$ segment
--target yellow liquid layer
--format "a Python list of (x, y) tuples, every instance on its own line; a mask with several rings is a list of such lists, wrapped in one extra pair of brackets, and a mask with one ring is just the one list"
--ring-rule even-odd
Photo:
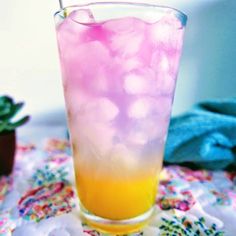
[(153, 175), (147, 176), (137, 176), (137, 175), (124, 178), (120, 177), (115, 177), (111, 175), (107, 175), (97, 176), (90, 173), (86, 171), (86, 173), (81, 171), (75, 167), (77, 188), (80, 200), (83, 206), (91, 213), (100, 217), (113, 220), (121, 220), (133, 218), (143, 214), (152, 208), (155, 202), (155, 198), (157, 189), (157, 173), (154, 177)]

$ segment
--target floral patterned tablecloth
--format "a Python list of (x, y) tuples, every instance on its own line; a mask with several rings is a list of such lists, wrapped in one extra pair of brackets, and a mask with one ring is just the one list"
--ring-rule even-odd
[[(54, 139), (44, 140), (44, 145), (37, 146), (31, 143), (22, 143), (18, 144), (18, 148), (14, 172), (11, 177), (0, 177), (0, 235), (27, 236), (93, 236), (102, 235), (79, 222), (78, 209), (74, 187), (73, 165), (68, 142), (66, 140)], [(183, 236), (181, 235), (194, 236), (203, 235), (218, 236), (225, 235), (232, 236), (236, 236), (236, 172), (212, 171), (201, 170), (195, 171), (184, 167), (176, 166), (168, 166), (163, 169), (161, 176), (161, 180), (156, 205), (157, 214), (152, 220), (149, 226), (144, 229), (144, 231), (135, 235), (154, 236)]]

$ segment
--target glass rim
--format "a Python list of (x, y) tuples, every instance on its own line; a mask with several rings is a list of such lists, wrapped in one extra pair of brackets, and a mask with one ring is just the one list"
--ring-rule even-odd
[(163, 5), (149, 3), (133, 2), (120, 1), (114, 2), (116, 1), (102, 2), (97, 1), (99, 2), (93, 1), (95, 2), (90, 2), (86, 3), (78, 4), (71, 5), (64, 7), (56, 12), (55, 11), (54, 17), (66, 10), (66, 9), (71, 8), (87, 7), (97, 5), (121, 5), (134, 6), (147, 7), (151, 7), (156, 8), (160, 10), (169, 10), (173, 11), (175, 15), (180, 21), (182, 25), (182, 26), (186, 26), (187, 20), (188, 20), (188, 16), (186, 14), (179, 10), (175, 8)]

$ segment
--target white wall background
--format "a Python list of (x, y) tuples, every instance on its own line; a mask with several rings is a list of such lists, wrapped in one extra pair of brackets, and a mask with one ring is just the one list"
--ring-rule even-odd
[[(63, 96), (60, 78), (60, 72), (55, 33), (53, 15), (58, 8), (58, 0), (8, 0), (6, 1), (1, 1), (0, 22), (0, 94), (9, 94), (14, 96), (18, 100), (25, 100), (27, 105), (25, 111), (33, 115), (34, 120), (47, 120), (53, 122), (62, 119), (64, 106)], [(146, 0), (146, 2), (154, 2), (167, 5), (181, 9), (189, 16), (188, 27), (186, 31), (186, 37), (174, 106), (174, 114), (180, 113), (188, 108), (194, 103), (201, 100), (210, 98), (232, 96), (236, 95), (236, 0), (161, 0)]]

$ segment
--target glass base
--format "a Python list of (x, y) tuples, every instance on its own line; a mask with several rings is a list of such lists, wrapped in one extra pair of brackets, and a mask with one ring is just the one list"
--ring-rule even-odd
[(82, 219), (85, 223), (98, 231), (102, 232), (103, 233), (109, 233), (117, 235), (122, 235), (130, 233), (136, 233), (140, 231), (145, 225), (147, 225), (151, 217), (153, 216), (154, 212), (154, 207), (152, 208), (147, 212), (134, 218), (123, 220), (112, 220), (99, 217), (91, 214), (85, 209), (81, 207), (81, 215)]

